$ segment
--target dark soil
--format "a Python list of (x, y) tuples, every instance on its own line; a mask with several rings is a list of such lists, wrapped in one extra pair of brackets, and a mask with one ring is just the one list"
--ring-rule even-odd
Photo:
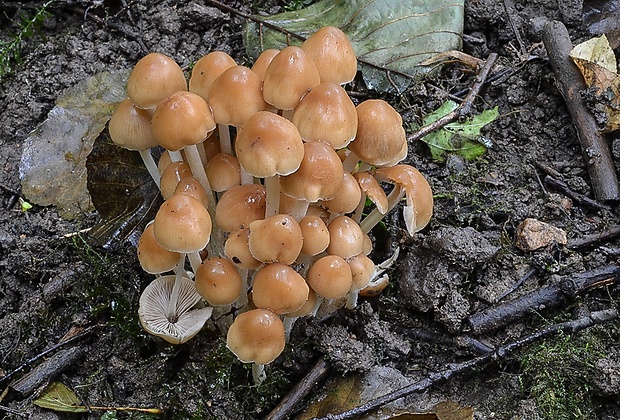
[[(92, 246), (87, 234), (74, 234), (97, 223), (97, 212), (89, 212), (70, 222), (59, 217), (55, 208), (36, 206), (24, 213), (16, 201), (20, 191), (19, 166), (24, 139), (47, 115), (61, 91), (99, 72), (128, 68), (149, 51), (165, 52), (185, 67), (212, 50), (224, 50), (240, 63), (247, 63), (240, 34), (241, 20), (196, 1), (133, 2), (126, 8), (116, 1), (54, 2), (37, 35), (25, 39), (16, 70), (0, 80), (0, 341), (0, 380), (9, 373), (15, 381), (53, 355), (72, 347), (81, 349), (67, 367), (53, 378), (72, 388), (85, 403), (101, 406), (160, 407), (168, 418), (259, 418), (266, 415), (323, 353), (332, 362), (331, 378), (338, 379), (346, 371), (365, 372), (370, 390), (366, 397), (377, 396), (479, 354), (480, 347), (463, 344), (469, 336), (482, 346), (500, 346), (547, 325), (582, 316), (588, 312), (618, 306), (618, 288), (598, 288), (552, 309), (540, 307), (515, 323), (478, 336), (468, 335), (466, 317), (493, 304), (528, 272), (529, 276), (507, 300), (560, 281), (562, 277), (618, 262), (620, 243), (617, 238), (574, 251), (557, 244), (526, 253), (513, 246), (517, 227), (526, 218), (536, 218), (566, 231), (570, 240), (620, 224), (620, 212), (612, 202), (608, 209), (591, 208), (543, 185), (546, 166), (575, 192), (592, 197), (591, 185), (574, 128), (540, 40), (544, 20), (560, 20), (569, 28), (574, 44), (590, 37), (584, 24), (581, 2), (546, 0), (524, 2), (466, 1), (464, 51), (484, 60), (492, 51), (500, 55), (492, 73), (511, 68), (515, 73), (488, 85), (476, 103), (477, 112), (499, 105), (501, 117), (483, 133), (494, 144), (483, 157), (469, 162), (453, 156), (444, 163), (434, 163), (424, 143), (411, 144), (409, 162), (426, 175), (436, 196), (434, 221), (414, 238), (406, 236), (397, 211), (387, 218), (388, 232), (375, 232), (378, 262), (398, 244), (402, 249), (388, 288), (380, 297), (367, 299), (354, 311), (339, 310), (329, 317), (298, 321), (284, 354), (270, 366), (266, 383), (254, 387), (250, 370), (227, 351), (222, 334), (212, 322), (189, 343), (175, 347), (142, 331), (137, 318), (138, 297), (152, 278), (141, 271), (132, 246), (123, 244), (113, 251)], [(473, 408), (476, 418), (516, 419), (553, 418), (620, 418), (620, 328), (607, 324), (578, 334), (550, 339), (516, 353), (512, 358), (456, 378), (397, 404), (410, 412), (430, 410), (436, 403), (449, 399)], [(472, 85), (475, 74), (457, 63), (401, 94), (386, 97), (401, 112), (408, 127), (417, 123), (454, 93)], [(48, 378), (26, 393), (10, 387), (0, 400), (0, 412), (10, 418), (101, 418), (102, 412), (68, 415), (39, 408), (31, 403)], [(19, 30), (15, 23), (23, 13), (33, 13), (43, 2), (5, 2), (0, 5), (0, 39), (7, 39)], [(246, 13), (282, 12), (285, 1), (264, 2), (232, 1), (235, 7)], [(89, 329), (90, 334), (29, 363), (25, 362), (58, 343), (72, 328)], [(106, 418), (142, 418), (120, 411)], [(297, 409), (322, 393), (318, 387)], [(620, 138), (609, 137), (616, 152), (620, 149)]]

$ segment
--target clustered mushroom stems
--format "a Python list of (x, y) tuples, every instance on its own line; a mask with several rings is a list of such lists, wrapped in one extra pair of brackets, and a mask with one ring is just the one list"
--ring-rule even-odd
[[(195, 64), (188, 85), (184, 73), (173, 59), (159, 53), (148, 54), (136, 64), (127, 82), (128, 97), (110, 119), (110, 136), (119, 145), (140, 152), (165, 201), (138, 243), (138, 258), (144, 270), (157, 276), (140, 297), (140, 321), (147, 331), (177, 345), (188, 340), (201, 329), (213, 312), (235, 308), (236, 317), (227, 328), (227, 345), (243, 363), (252, 363), (256, 382), (264, 378), (264, 367), (281, 354), (296, 319), (343, 306), (354, 307), (359, 293), (375, 293), (386, 285), (385, 265), (375, 265), (368, 256), (373, 247), (367, 232), (406, 196), (403, 214), (410, 235), (426, 226), (432, 214), (432, 192), (425, 178), (414, 168), (400, 163), (408, 152), (401, 116), (384, 100), (367, 100), (355, 106), (342, 86), (354, 80), (358, 65), (350, 42), (342, 30), (324, 26), (300, 46), (262, 52), (251, 69), (237, 64), (224, 52), (211, 52)], [(159, 146), (165, 149), (156, 166), (148, 149)], [(367, 199), (376, 206), (364, 219), (363, 215)], [(395, 185), (389, 196), (383, 191), (382, 182)], [(231, 127), (237, 134), (231, 139)]]

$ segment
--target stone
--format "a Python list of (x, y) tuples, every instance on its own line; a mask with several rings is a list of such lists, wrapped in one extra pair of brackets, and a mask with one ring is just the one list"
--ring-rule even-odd
[(520, 250), (527, 252), (534, 251), (552, 244), (558, 244), (565, 245), (567, 241), (566, 231), (544, 222), (531, 218), (527, 218), (517, 228), (515, 244)]

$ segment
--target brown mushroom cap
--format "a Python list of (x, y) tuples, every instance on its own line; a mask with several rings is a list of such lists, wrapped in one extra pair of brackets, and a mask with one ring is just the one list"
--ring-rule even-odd
[(253, 363), (261, 365), (270, 363), (281, 354), (285, 346), (285, 335), (284, 326), (279, 316), (268, 310), (264, 309), (255, 309), (243, 313), (237, 316), (228, 331), (227, 338), (227, 347), (244, 363)]
[(181, 253), (188, 253), (202, 250), (209, 242), (212, 225), (211, 219), (207, 210), (199, 201), (189, 195), (181, 194), (175, 194), (164, 202), (157, 213), (153, 224), (154, 234), (160, 245), (169, 250)]
[(141, 236), (137, 246), (137, 255), (141, 266), (147, 273), (154, 274), (158, 274), (172, 270), (178, 265), (179, 259), (179, 253), (167, 250), (158, 243), (153, 232), (153, 222), (151, 221), (145, 228)]
[(255, 269), (261, 266), (263, 263), (254, 258), (249, 248), (249, 228), (242, 229), (236, 230), (230, 233), (224, 245), (224, 252), (226, 256), (233, 264), (242, 269), (250, 270), (251, 269)]
[(264, 178), (278, 175), (286, 175), (292, 173), (298, 169), (304, 154), (303, 142), (297, 128), (288, 120), (276, 114), (266, 111), (260, 111), (251, 116), (238, 132), (235, 147), (236, 154), (242, 167), (250, 174), (256, 177)]
[(313, 215), (307, 215), (301, 219), (299, 223), (303, 237), (303, 245), (301, 251), (302, 254), (313, 256), (318, 254), (326, 250), (329, 244), (330, 237), (328, 229), (324, 221), (319, 216)]
[(340, 191), (344, 176), (344, 172), (342, 163), (336, 152), (326, 143), (322, 142), (312, 142), (303, 144), (304, 152), (303, 159), (298, 170), (290, 175), (281, 177), (280, 180), (281, 190), (286, 194), (300, 200), (304, 200), (312, 203), (321, 200), (328, 200), (334, 198)]
[(253, 301), (256, 307), (270, 310), (277, 314), (286, 314), (298, 310), (307, 301), (308, 297), (309, 289), (304, 278), (291, 267), (281, 263), (269, 264), (262, 268), (255, 274), (252, 292)]
[(353, 47), (347, 36), (340, 29), (333, 26), (325, 26), (320, 29), (310, 36), (303, 44), (301, 48), (309, 55), (316, 65), (320, 74), (321, 82), (332, 82), (340, 84), (350, 83), (354, 78), (357, 72), (357, 61)]
[(191, 177), (182, 177), (179, 181), (175, 189), (174, 194), (183, 194), (188, 195), (194, 198), (200, 202), (207, 209), (209, 205), (209, 198), (206, 192), (201, 184), (195, 178)]
[(336, 299), (345, 296), (351, 288), (352, 282), (352, 275), (350, 267), (344, 259), (336, 255), (329, 255), (321, 258), (314, 263), (310, 268), (307, 275), (307, 281), (309, 285), (318, 295), (328, 299)]
[(160, 53), (151, 53), (140, 59), (133, 69), (129, 77), (127, 84), (127, 92), (130, 99), (138, 108), (147, 109), (154, 109), (160, 101), (174, 92), (179, 91), (187, 90), (187, 84), (184, 73), (179, 66), (172, 58)]
[(351, 269), (352, 275), (352, 284), (351, 291), (356, 292), (366, 287), (372, 278), (375, 270), (375, 265), (373, 261), (363, 253), (346, 260)]
[(215, 79), (227, 69), (237, 65), (233, 58), (226, 53), (221, 51), (214, 51), (204, 56), (197, 61), (193, 67), (191, 76), (189, 82), (189, 91), (198, 94), (207, 102), (210, 88)]
[(354, 220), (347, 216), (338, 216), (329, 223), (328, 228), (330, 235), (330, 243), (326, 251), (330, 254), (337, 255), (343, 258), (351, 258), (363, 252), (364, 235), (359, 225)]
[(166, 166), (161, 175), (160, 185), (162, 197), (166, 200), (172, 196), (180, 180), (185, 178), (192, 177), (191, 169), (187, 163), (180, 161), (172, 162)]
[(263, 51), (255, 61), (251, 69), (258, 76), (261, 81), (264, 81), (265, 71), (266, 73), (267, 68), (273, 59), (281, 50), (275, 49), (268, 49)]
[(354, 140), (349, 144), (349, 148), (363, 161), (376, 166), (381, 166), (392, 162), (402, 155), (403, 147), (406, 147), (406, 137), (400, 114), (385, 101), (377, 99), (364, 101), (357, 106), (358, 123), (357, 134)]
[(385, 214), (388, 210), (388, 198), (383, 189), (375, 178), (368, 172), (356, 172), (353, 176), (357, 181), (362, 191), (375, 205), (381, 214)]
[(234, 186), (241, 184), (240, 164), (238, 160), (235, 156), (223, 153), (219, 153), (209, 159), (205, 168), (212, 190), (218, 192), (223, 192)]
[(265, 263), (269, 263), (280, 262), (284, 264), (293, 264), (299, 255), (302, 247), (303, 240), (302, 235), (302, 231), (297, 221), (291, 216), (287, 214), (277, 214), (264, 219), (251, 222), (249, 226), (250, 231), (249, 240), (249, 248), (252, 254), (256, 259)]
[(314, 88), (306, 95), (302, 99), (293, 113), (292, 121), (297, 127), (304, 141), (324, 141), (330, 144), (332, 148), (337, 149), (345, 147), (354, 139), (357, 129), (357, 114), (355, 106), (344, 89), (340, 85), (333, 83), (322, 83)]
[(319, 72), (315, 64), (300, 47), (292, 46), (288, 46), (280, 51), (272, 60), (266, 71), (263, 86), (263, 95), (266, 102), (281, 110), (290, 110), (294, 109), (305, 94), (320, 83), (320, 77)]
[(225, 305), (233, 303), (240, 295), (242, 288), (242, 279), (237, 269), (229, 260), (219, 257), (215, 257), (204, 260), (195, 273), (195, 284), (197, 292), (212, 305)]
[(255, 220), (263, 219), (265, 214), (266, 198), (266, 194), (264, 186), (257, 184), (246, 184), (232, 187), (223, 194), (217, 204), (215, 218), (217, 223), (224, 232), (231, 232), (241, 228), (248, 227), (251, 222)]
[(350, 173), (344, 171), (344, 175), (340, 193), (336, 195), (333, 199), (320, 202), (321, 206), (327, 209), (331, 214), (341, 214), (354, 212), (359, 204), (362, 197), (361, 191), (357, 181)]
[(130, 150), (146, 150), (159, 145), (152, 134), (151, 127), (151, 117), (149, 113), (144, 110), (135, 107), (129, 98), (121, 102), (111, 117), (108, 126), (110, 137), (115, 144)]
[(238, 127), (242, 126), (252, 115), (267, 108), (267, 104), (263, 98), (260, 78), (250, 69), (243, 66), (234, 66), (224, 71), (212, 84), (209, 91), (209, 101), (215, 120), (218, 124), (228, 125)]
[(178, 151), (186, 146), (198, 144), (206, 139), (210, 132), (216, 128), (216, 124), (208, 104), (199, 96), (189, 91), (178, 91), (168, 96), (158, 104), (151, 121), (153, 135), (161, 146), (172, 151)]

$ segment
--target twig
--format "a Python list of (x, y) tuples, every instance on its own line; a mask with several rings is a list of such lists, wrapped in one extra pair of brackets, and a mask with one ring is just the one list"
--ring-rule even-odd
[(620, 236), (620, 226), (616, 225), (609, 228), (609, 229), (596, 233), (583, 236), (579, 238), (575, 238), (568, 241), (567, 247), (570, 249), (577, 249), (585, 247), (614, 239)]
[(473, 333), (482, 334), (509, 324), (514, 321), (541, 308), (548, 308), (557, 307), (568, 299), (574, 297), (590, 288), (601, 286), (603, 280), (613, 279), (605, 284), (612, 284), (620, 282), (620, 267), (616, 265), (611, 265), (601, 268), (567, 277), (555, 284), (540, 289), (507, 302), (496, 305), (467, 317), (467, 321)]
[(532, 268), (524, 275), (509, 289), (500, 296), (497, 298), (497, 302), (499, 302), (512, 293), (517, 289), (528, 279), (534, 274), (538, 271), (534, 268)]
[(305, 398), (312, 389), (319, 381), (325, 377), (332, 367), (329, 362), (323, 358), (320, 358), (312, 368), (278, 404), (269, 414), (264, 420), (280, 420), (290, 418), (294, 408), (303, 398)]
[(510, 359), (514, 352), (526, 346), (552, 336), (562, 333), (576, 333), (592, 326), (615, 321), (620, 317), (617, 309), (608, 309), (591, 313), (589, 316), (549, 326), (501, 347), (492, 352), (464, 362), (453, 365), (447, 370), (430, 374), (427, 378), (366, 403), (351, 410), (338, 414), (332, 414), (314, 420), (341, 420), (359, 417), (389, 403), (412, 394), (422, 392), (433, 386), (447, 381), (456, 375), (472, 371), (475, 368), (486, 366), (494, 362)]
[(398, 327), (397, 332), (406, 336), (418, 342), (421, 341), (431, 343), (435, 343), (448, 346), (454, 346), (467, 351), (473, 354), (485, 354), (493, 350), (493, 348), (479, 340), (471, 336), (466, 335), (452, 336), (448, 336), (431, 330), (420, 328), (416, 328)]
[(595, 198), (600, 201), (615, 200), (620, 200), (620, 188), (609, 148), (601, 134), (594, 118), (585, 105), (580, 92), (586, 88), (583, 77), (576, 66), (570, 59), (569, 54), (573, 47), (567, 29), (561, 22), (553, 21), (545, 24), (542, 34), (542, 39), (549, 56), (550, 61), (557, 80), (558, 88), (564, 98), (576, 129), (593, 188)]
[(556, 179), (551, 176), (547, 175), (544, 179), (544, 183), (575, 201), (579, 203), (598, 210), (612, 211), (611, 207), (598, 202), (582, 194), (578, 193), (574, 191), (564, 182), (560, 180)]
[(485, 82), (490, 72), (497, 57), (497, 53), (491, 53), (487, 59), (485, 64), (468, 94), (461, 104), (453, 111), (430, 124), (423, 127), (408, 136), (407, 141), (412, 142), (419, 140), (430, 133), (460, 118), (468, 116), (471, 114), (473, 103)]

